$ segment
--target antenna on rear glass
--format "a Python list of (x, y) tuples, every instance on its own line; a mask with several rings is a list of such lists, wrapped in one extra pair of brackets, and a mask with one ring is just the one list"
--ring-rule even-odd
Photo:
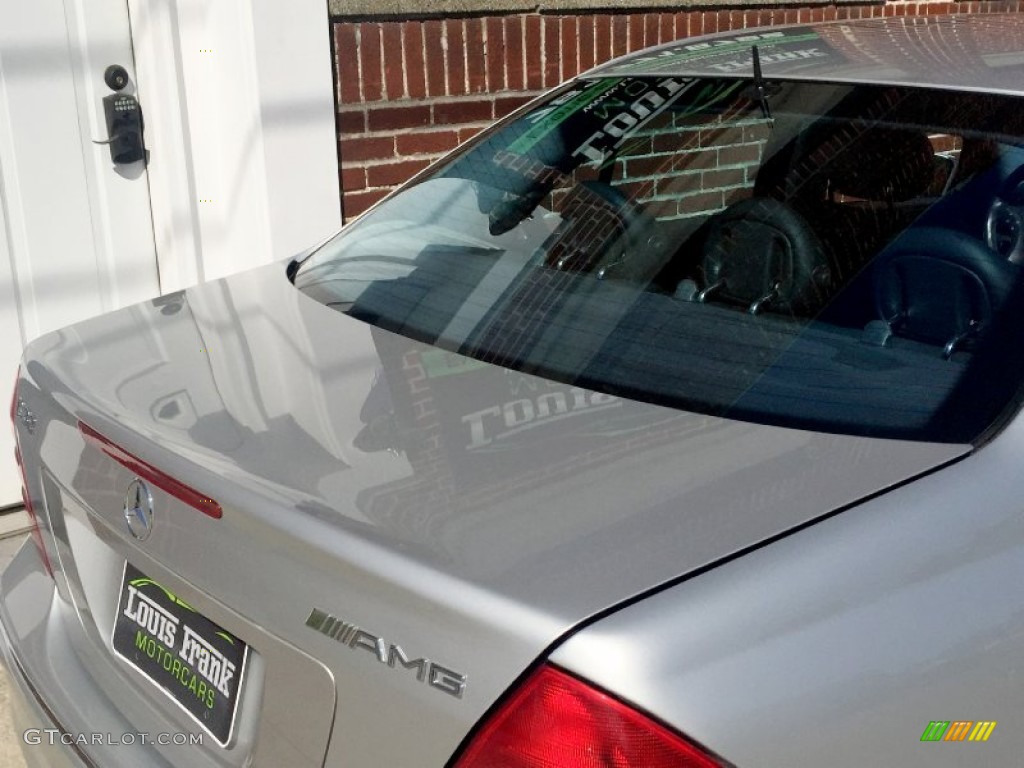
[(757, 45), (752, 45), (752, 52), (753, 78), (756, 98), (760, 105), (764, 119), (771, 119), (771, 114), (768, 99), (768, 93), (767, 86), (763, 77), (762, 72), (759, 53)]

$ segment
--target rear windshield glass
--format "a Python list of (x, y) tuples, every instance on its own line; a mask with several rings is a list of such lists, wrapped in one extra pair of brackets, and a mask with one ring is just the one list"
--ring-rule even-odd
[(948, 442), (974, 442), (1014, 406), (1024, 369), (1021, 274), (1024, 248), (1024, 104), (1010, 97), (893, 87), (778, 82), (759, 89), (742, 80), (618, 77), (578, 82), (488, 134), (356, 222), (303, 263), (294, 278), (298, 289), (350, 316), (427, 343), (498, 365), (613, 394), (708, 414), (828, 432)]

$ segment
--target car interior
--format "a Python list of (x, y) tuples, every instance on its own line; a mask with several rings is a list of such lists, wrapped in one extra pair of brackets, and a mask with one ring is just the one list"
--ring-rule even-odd
[[(378, 234), (360, 243), (359, 261), (388, 264), (388, 277), (338, 289), (341, 266), (301, 283), (339, 309), (386, 329), (503, 366), (642, 400), (754, 421), (866, 435), (959, 442), (976, 440), (1017, 397), (1018, 330), (1012, 307), (1024, 304), (1019, 277), (1024, 254), (1024, 128), (1017, 103), (1009, 97), (897, 87), (796, 83), (772, 84), (769, 109), (740, 81), (721, 80), (702, 88), (691, 103), (683, 97), (627, 132), (589, 163), (571, 150), (594, 124), (566, 119), (527, 154), (509, 151), (522, 140), (497, 132), (379, 209), (362, 227)], [(960, 412), (986, 375), (1005, 381), (1005, 398)]]

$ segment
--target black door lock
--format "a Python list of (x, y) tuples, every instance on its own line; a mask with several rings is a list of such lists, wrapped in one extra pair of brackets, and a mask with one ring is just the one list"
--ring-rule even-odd
[(108, 87), (115, 91), (120, 91), (128, 85), (130, 79), (126, 70), (121, 65), (109, 65), (104, 72), (104, 80)]
[[(119, 92), (104, 97), (103, 102), (108, 139), (104, 141), (97, 141), (93, 143), (109, 145), (112, 162), (119, 165), (134, 163), (147, 157), (143, 139), (143, 120), (141, 108), (137, 99), (130, 94)], [(119, 91), (127, 84), (127, 71), (116, 65), (108, 68), (105, 74), (105, 80), (109, 86)]]

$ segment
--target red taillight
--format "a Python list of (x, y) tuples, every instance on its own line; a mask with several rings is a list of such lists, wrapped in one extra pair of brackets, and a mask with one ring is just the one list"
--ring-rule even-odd
[(188, 505), (213, 518), (220, 519), (222, 515), (222, 509), (218, 503), (140, 459), (129, 453), (85, 423), (78, 422), (79, 430), (86, 440), (142, 479), (147, 481)]
[(576, 678), (553, 667), (544, 666), (526, 680), (484, 725), (452, 767), (454, 768), (722, 768), (724, 764), (656, 721)]
[(18, 397), (18, 383), (20, 379), (20, 368), (16, 376), (10, 411), (11, 420), (15, 441), (14, 454), (21, 481), (21, 494), (24, 507), (29, 518), (31, 529), (31, 536), (46, 569), (51, 578), (53, 577), (53, 570), (41, 533), (29, 490), (19, 445), (19, 440), (17, 431)]

